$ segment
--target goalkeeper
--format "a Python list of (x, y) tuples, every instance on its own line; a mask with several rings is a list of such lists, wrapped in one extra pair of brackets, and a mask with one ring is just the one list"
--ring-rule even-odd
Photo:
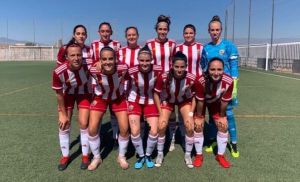
[[(222, 40), (221, 36), (222, 30), (222, 23), (219, 16), (214, 16), (211, 20), (208, 25), (208, 31), (211, 38), (211, 42), (204, 46), (202, 53), (201, 64), (202, 70), (206, 71), (209, 60), (214, 57), (217, 57), (224, 60), (224, 72), (228, 74), (234, 78), (234, 88), (232, 94), (232, 101), (228, 103), (227, 107), (226, 112), (228, 123), (228, 128), (230, 136), (230, 141), (231, 155), (236, 158), (239, 157), (239, 152), (237, 148), (237, 132), (233, 110), (233, 107), (237, 106), (238, 102), (237, 98), (238, 72), (238, 52), (236, 46), (231, 42), (226, 40)], [(216, 134), (217, 132), (216, 127), (211, 117), (210, 116), (209, 127), (209, 133), (210, 141), (208, 147), (204, 150), (207, 152), (212, 152), (215, 141)]]

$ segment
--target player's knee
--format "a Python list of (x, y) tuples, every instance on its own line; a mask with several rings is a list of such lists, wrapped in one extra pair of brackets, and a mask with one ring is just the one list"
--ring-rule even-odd
[(98, 134), (98, 130), (94, 128), (89, 128), (88, 131), (90, 136), (94, 137), (95, 136)]
[(228, 128), (227, 124), (221, 122), (217, 122), (217, 127), (218, 131), (225, 132), (227, 132)]

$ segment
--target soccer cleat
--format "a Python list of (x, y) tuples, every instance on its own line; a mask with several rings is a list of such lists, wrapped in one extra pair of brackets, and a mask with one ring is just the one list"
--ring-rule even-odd
[(62, 157), (60, 160), (60, 162), (58, 166), (58, 170), (61, 171), (65, 170), (69, 164), (70, 160), (70, 157)]
[(127, 162), (125, 157), (121, 156), (118, 156), (117, 161), (119, 164), (121, 168), (125, 170), (129, 168), (129, 166), (128, 162)]
[(88, 167), (90, 163), (89, 158), (89, 156), (84, 156), (83, 154), (82, 159), (81, 166), (79, 167), (83, 170), (86, 170)]
[(216, 155), (216, 158), (215, 159), (219, 162), (220, 166), (222, 166), (224, 168), (229, 168), (230, 167), (230, 163), (225, 159), (224, 155), (218, 155), (220, 154)]
[(185, 154), (184, 159), (185, 163), (188, 168), (193, 168), (194, 167), (190, 154)]
[(230, 142), (230, 150), (232, 157), (237, 158), (239, 157), (239, 152), (237, 148), (237, 144), (235, 143)]
[(163, 153), (158, 153), (156, 160), (155, 166), (157, 167), (161, 167), (163, 160), (164, 157)]
[(101, 163), (102, 163), (102, 159), (100, 158), (93, 158), (90, 164), (89, 164), (87, 169), (90, 171), (96, 170)]
[(145, 157), (139, 157), (136, 163), (135, 164), (135, 169), (141, 169), (143, 166), (145, 162)]
[(153, 168), (154, 167), (154, 163), (151, 158), (150, 156), (145, 156), (145, 158), (146, 164), (148, 168)]
[(170, 152), (175, 150), (175, 138), (173, 137), (171, 141), (171, 143), (169, 149)]
[(216, 141), (214, 140), (209, 142), (211, 143), (209, 145), (205, 147), (205, 151), (208, 153), (212, 153), (214, 149), (217, 145)]
[(203, 155), (201, 154), (196, 154), (196, 155), (193, 162), (194, 167), (201, 167), (203, 162)]

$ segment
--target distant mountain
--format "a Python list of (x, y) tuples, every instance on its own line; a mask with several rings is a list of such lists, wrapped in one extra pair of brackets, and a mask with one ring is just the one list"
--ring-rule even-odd
[(13, 45), (17, 43), (30, 43), (30, 41), (21, 41), (23, 40), (19, 41), (21, 40), (8, 39), (4, 37), (0, 37), (0, 44), (6, 44)]

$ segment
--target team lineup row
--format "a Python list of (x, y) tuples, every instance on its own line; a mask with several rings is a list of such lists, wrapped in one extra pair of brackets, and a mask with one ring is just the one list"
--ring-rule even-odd
[[(105, 22), (99, 25), (100, 40), (94, 41), (90, 48), (84, 44), (87, 37), (86, 28), (82, 25), (74, 26), (73, 37), (68, 44), (62, 47), (58, 54), (58, 66), (54, 69), (52, 87), (56, 92), (58, 107), (59, 138), (62, 155), (58, 169), (62, 170), (66, 169), (69, 163), (70, 124), (75, 102), (78, 108), (78, 116), (82, 153), (81, 169), (95, 170), (102, 162), (100, 154), (100, 148), (99, 125), (108, 105), (110, 109), (112, 126), (118, 126), (113, 128), (113, 137), (118, 140), (119, 148), (118, 162), (123, 170), (129, 167), (125, 156), (130, 137), (139, 157), (135, 165), (135, 169), (140, 169), (145, 163), (148, 168), (161, 167), (164, 157), (165, 134), (169, 121), (176, 120), (174, 116), (174, 106), (178, 106), (180, 117), (185, 127), (185, 151), (184, 160), (188, 168), (200, 167), (203, 161), (202, 150), (204, 138), (203, 129), (205, 111), (208, 107), (209, 115), (209, 133), (210, 141), (206, 151), (211, 152), (215, 140), (218, 145), (218, 152), (216, 159), (222, 167), (229, 168), (230, 164), (224, 156), (228, 140), (228, 130), (230, 134), (231, 155), (238, 158), (239, 154), (237, 147), (237, 139), (233, 107), (237, 100), (238, 60), (238, 53), (236, 47), (228, 41), (221, 39), (222, 25), (218, 16), (214, 16), (209, 23), (208, 30), (213, 41), (203, 47), (200, 43), (195, 42), (196, 28), (191, 24), (185, 25), (183, 32), (185, 42), (177, 46), (175, 42), (167, 38), (170, 26), (170, 18), (162, 15), (158, 19), (155, 27), (157, 38), (149, 40), (143, 48), (137, 44), (138, 36), (138, 31), (136, 27), (128, 27), (125, 32), (128, 45), (122, 49), (119, 42), (110, 39), (112, 29), (109, 23)], [(150, 127), (147, 142), (146, 152), (144, 152), (140, 131), (140, 116), (145, 117)], [(155, 163), (151, 160), (151, 155), (156, 146), (158, 153)], [(191, 152), (195, 145), (196, 155), (192, 162)], [(93, 158), (90, 163), (88, 154), (89, 148), (93, 154)]]

